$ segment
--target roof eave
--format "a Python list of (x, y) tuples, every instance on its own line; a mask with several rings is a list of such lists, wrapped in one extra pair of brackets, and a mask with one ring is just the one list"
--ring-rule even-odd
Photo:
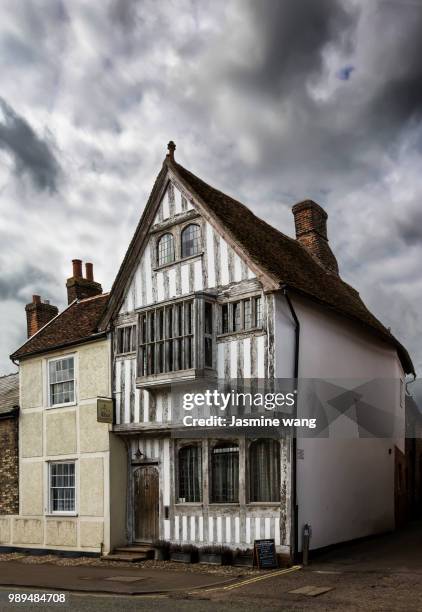
[(338, 314), (364, 327), (369, 332), (386, 342), (392, 345), (396, 350), (405, 374), (416, 375), (413, 363), (407, 350), (392, 334), (383, 333), (368, 323), (366, 323), (361, 319), (345, 312), (341, 309), (336, 307), (333, 305), (323, 301), (312, 295), (285, 283), (281, 283), (280, 287), (288, 289), (290, 291), (332, 310)]
[(76, 346), (80, 344), (84, 344), (101, 339), (103, 337), (107, 337), (107, 333), (105, 330), (100, 332), (93, 334), (84, 338), (57, 345), (52, 346), (47, 349), (41, 349), (22, 354), (23, 355), (17, 355), (17, 352), (11, 355), (9, 359), (20, 361), (27, 358), (38, 355), (52, 352), (69, 347)]

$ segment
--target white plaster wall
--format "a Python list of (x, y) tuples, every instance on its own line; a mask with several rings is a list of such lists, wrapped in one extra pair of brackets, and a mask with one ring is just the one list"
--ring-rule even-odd
[[(404, 411), (400, 406), (399, 393), (395, 399), (397, 413), (399, 417), (399, 430), (395, 439), (316, 439), (304, 438), (298, 439), (299, 458), (297, 462), (297, 489), (299, 512), (299, 549), (301, 549), (301, 536), (303, 525), (308, 522), (312, 528), (311, 549), (394, 529), (394, 444), (403, 449)], [(300, 323), (300, 343), (299, 376), (303, 378), (347, 379), (402, 378), (403, 374), (395, 349), (364, 330), (357, 324), (302, 299), (291, 297)], [(293, 370), (294, 332), (293, 320), (289, 321), (283, 295), (276, 298), (275, 323), (276, 327), (276, 376), (283, 376)]]

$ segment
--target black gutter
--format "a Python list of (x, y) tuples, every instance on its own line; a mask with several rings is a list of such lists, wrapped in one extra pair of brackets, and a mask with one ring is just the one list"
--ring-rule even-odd
[[(291, 503), (292, 507), (291, 518), (293, 537), (293, 544), (291, 553), (292, 561), (296, 563), (298, 556), (298, 514), (297, 491), (297, 437), (293, 434), (292, 441), (292, 466)], [(294, 375), (296, 390), (298, 385), (299, 371), (299, 357), (300, 335), (300, 323), (295, 311), (289, 295), (287, 286), (283, 286), (283, 292), (295, 325), (295, 338), (294, 361)], [(297, 413), (297, 401), (295, 404), (295, 417)]]

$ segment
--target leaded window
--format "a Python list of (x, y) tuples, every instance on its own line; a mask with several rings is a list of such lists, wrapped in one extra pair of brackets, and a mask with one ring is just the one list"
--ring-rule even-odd
[(76, 511), (75, 488), (75, 462), (53, 462), (49, 464), (49, 504), (51, 513), (72, 513)]
[(73, 403), (75, 402), (75, 383), (74, 360), (74, 356), (51, 360), (48, 364), (49, 404), (51, 406)]
[(202, 451), (201, 446), (191, 445), (180, 449), (178, 454), (179, 494), (179, 503), (192, 502), (201, 502), (202, 498)]
[(175, 258), (174, 241), (173, 234), (167, 233), (160, 237), (157, 247), (157, 257), (159, 266), (167, 264), (173, 262)]
[(259, 439), (251, 443), (249, 450), (250, 497), (250, 502), (280, 502), (280, 446), (278, 440), (268, 439)]
[(195, 255), (201, 252), (201, 236), (200, 229), (199, 225), (195, 224), (191, 224), (184, 228), (181, 234), (181, 246), (182, 248), (181, 253), (182, 257), (187, 257)]
[(233, 443), (216, 445), (212, 450), (211, 455), (211, 501), (214, 503), (238, 503), (239, 499), (239, 446)]

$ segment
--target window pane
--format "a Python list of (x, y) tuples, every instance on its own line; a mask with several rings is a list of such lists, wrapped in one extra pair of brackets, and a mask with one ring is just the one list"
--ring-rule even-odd
[(174, 240), (172, 234), (165, 234), (159, 239), (158, 246), (158, 265), (163, 265), (174, 261)]
[(185, 304), (185, 335), (192, 334), (193, 330), (192, 325), (192, 314), (193, 306), (192, 302), (188, 302), (186, 303)]
[(179, 454), (179, 502), (200, 502), (202, 499), (202, 451), (200, 446), (189, 446), (180, 449)]
[(68, 380), (74, 379), (74, 358), (72, 357), (62, 359), (53, 361), (49, 363), (49, 369), (50, 383), (62, 382)]
[(50, 386), (50, 396), (52, 405), (65, 403), (69, 403), (74, 402), (74, 381), (69, 381), (62, 383), (57, 383)]
[(228, 320), (228, 305), (226, 304), (222, 306), (222, 333), (228, 333), (229, 329)]
[(184, 229), (182, 233), (182, 257), (186, 257), (194, 255), (200, 252), (200, 227), (195, 224), (191, 224)]
[(240, 302), (236, 302), (238, 303), (233, 303), (232, 308), (233, 308), (232, 312), (233, 322), (233, 326), (232, 324), (233, 331), (239, 331), (241, 327), (240, 308)]
[(205, 302), (205, 333), (208, 334), (212, 334), (213, 325), (212, 316), (212, 304), (209, 302)]
[(249, 453), (250, 479), (250, 502), (276, 502), (280, 501), (280, 448), (279, 444), (276, 440), (268, 439), (262, 439), (251, 443)]
[(222, 445), (214, 448), (212, 452), (212, 502), (219, 503), (234, 503), (238, 502), (239, 496), (239, 448), (234, 445)]
[(205, 366), (208, 367), (212, 367), (212, 338), (208, 337), (207, 336), (204, 340), (205, 344), (204, 346), (205, 352)]

